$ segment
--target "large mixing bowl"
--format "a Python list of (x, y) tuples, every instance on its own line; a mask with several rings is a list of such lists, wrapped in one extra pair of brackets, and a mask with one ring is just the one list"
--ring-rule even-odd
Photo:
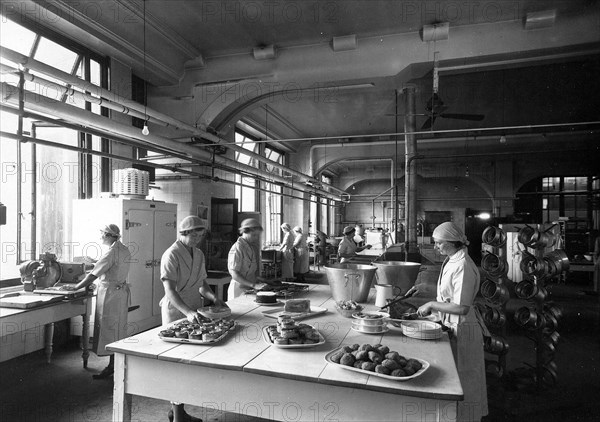
[(333, 299), (337, 302), (347, 300), (353, 300), (357, 302), (366, 302), (373, 280), (377, 268), (370, 265), (352, 264), (344, 263), (334, 264), (324, 266), (331, 289)]
[(372, 263), (377, 269), (377, 284), (390, 284), (400, 288), (402, 294), (406, 293), (415, 283), (421, 267), (420, 263), (397, 261), (376, 261)]

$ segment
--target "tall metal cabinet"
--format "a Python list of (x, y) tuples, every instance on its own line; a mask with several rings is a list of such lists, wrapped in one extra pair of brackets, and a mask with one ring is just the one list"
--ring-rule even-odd
[(139, 308), (128, 314), (129, 334), (137, 333), (159, 325), (161, 321), (159, 302), (165, 293), (160, 278), (160, 260), (163, 253), (176, 239), (177, 204), (138, 199), (110, 198), (74, 200), (73, 213), (74, 219), (72, 228), (73, 256), (89, 256), (97, 260), (105, 249), (99, 247), (99, 228), (105, 224), (115, 223), (120, 227), (122, 236), (121, 241), (131, 250), (132, 258), (128, 279), (131, 290), (131, 306), (139, 305)]

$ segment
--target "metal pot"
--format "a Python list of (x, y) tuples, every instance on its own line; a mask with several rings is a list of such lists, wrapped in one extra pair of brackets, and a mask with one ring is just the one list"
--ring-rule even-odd
[(484, 345), (484, 349), (488, 352), (494, 354), (501, 355), (507, 353), (509, 349), (509, 345), (503, 337), (493, 335), (485, 338)]
[(557, 249), (544, 256), (544, 260), (547, 264), (549, 271), (550, 275), (557, 275), (563, 272), (568, 270), (570, 266), (569, 260), (564, 250), (560, 249)]
[(520, 326), (524, 328), (532, 331), (540, 328), (545, 325), (545, 319), (543, 315), (537, 313), (536, 311), (526, 307), (523, 307), (518, 309), (515, 313), (514, 318), (516, 323)]
[(546, 231), (542, 231), (536, 228), (527, 225), (521, 229), (518, 234), (518, 241), (526, 246), (531, 248), (538, 249), (549, 247), (553, 245), (556, 240), (553, 234)]
[(523, 273), (529, 276), (533, 276), (540, 277), (546, 274), (547, 270), (547, 264), (545, 260), (537, 257), (525, 251), (521, 252), (522, 257), (520, 265), (520, 268)]
[(482, 269), (488, 273), (491, 277), (498, 278), (506, 273), (507, 265), (506, 261), (497, 255), (493, 253), (486, 253), (482, 258), (481, 265)]
[(501, 247), (505, 245), (507, 237), (505, 232), (501, 229), (497, 227), (492, 226), (488, 226), (484, 231), (482, 235), (482, 242), (491, 246), (496, 247)]
[(482, 314), (485, 323), (490, 326), (501, 327), (505, 324), (506, 320), (506, 314), (499, 309), (494, 307), (486, 306)]
[(553, 303), (546, 303), (545, 308), (544, 306), (545, 311), (552, 315), (556, 318), (557, 321), (561, 319), (562, 315), (562, 309), (557, 305)]
[(500, 284), (488, 279), (487, 278), (481, 286), (481, 293), (483, 297), (491, 303), (496, 305), (500, 305), (506, 302), (509, 298), (509, 294), (508, 290), (505, 285)]
[(378, 262), (374, 262), (371, 264), (377, 268), (376, 277), (377, 284), (390, 284), (400, 288), (402, 293), (406, 293), (415, 283), (421, 267), (420, 263), (396, 261), (382, 261)]
[(526, 300), (544, 300), (547, 295), (547, 292), (545, 288), (539, 286), (530, 280), (524, 280), (516, 284), (515, 289), (515, 294), (519, 297)]
[(336, 302), (348, 300), (353, 300), (357, 302), (366, 302), (373, 280), (377, 268), (370, 265), (340, 263), (342, 264), (333, 264), (324, 266), (333, 297)]

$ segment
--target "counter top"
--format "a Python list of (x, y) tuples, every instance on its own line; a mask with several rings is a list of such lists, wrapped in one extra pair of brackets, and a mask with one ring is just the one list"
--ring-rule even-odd
[[(275, 322), (261, 313), (274, 308), (255, 305), (253, 295), (246, 295), (228, 302), (238, 326), (232, 333), (221, 342), (210, 345), (187, 345), (164, 342), (158, 336), (158, 332), (166, 327), (156, 328), (111, 344), (107, 348), (112, 351), (125, 354), (185, 364), (240, 371), (275, 377), (385, 392), (391, 394), (448, 400), (462, 400), (463, 393), (447, 336), (435, 341), (416, 340), (402, 335), (400, 329), (390, 326), (390, 330), (382, 335), (361, 334), (351, 330), (351, 319), (344, 318), (337, 313), (328, 285), (311, 286), (309, 291), (297, 296), (309, 298), (312, 305), (328, 308), (328, 312), (303, 321), (317, 327), (326, 338), (325, 344), (309, 349), (280, 349), (266, 343), (262, 337), (262, 328)], [(403, 382), (392, 381), (348, 371), (326, 362), (324, 356), (337, 346), (354, 343), (381, 343), (408, 357), (417, 357), (427, 360), (432, 366), (419, 378)], [(374, 301), (374, 291), (371, 291), (369, 303)], [(374, 305), (367, 305), (366, 310), (375, 310)]]

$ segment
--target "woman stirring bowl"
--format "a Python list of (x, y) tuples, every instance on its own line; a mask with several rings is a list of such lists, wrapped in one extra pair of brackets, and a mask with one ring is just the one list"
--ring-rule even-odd
[(418, 314), (427, 315), (438, 311), (444, 324), (452, 330), (451, 345), (464, 393), (464, 401), (459, 402), (457, 421), (478, 421), (488, 413), (482, 327), (481, 317), (473, 304), (480, 285), (480, 275), (476, 265), (467, 253), (468, 240), (460, 228), (452, 222), (445, 222), (436, 227), (433, 233), (435, 247), (441, 254), (446, 256), (438, 280), (436, 301), (427, 302), (418, 309)]

